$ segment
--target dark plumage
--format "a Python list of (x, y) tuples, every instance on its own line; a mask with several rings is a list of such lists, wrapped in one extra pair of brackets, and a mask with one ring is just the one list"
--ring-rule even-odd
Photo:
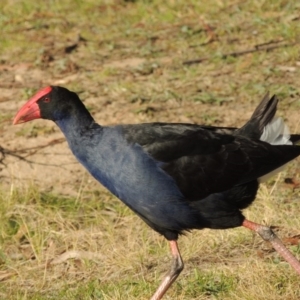
[[(183, 265), (176, 242), (179, 234), (186, 230), (207, 228), (222, 229), (244, 226), (256, 231), (276, 247), (280, 242), (270, 229), (246, 220), (240, 211), (252, 203), (255, 198), (260, 178), (289, 162), (300, 154), (300, 147), (292, 143), (299, 140), (299, 135), (290, 136), (282, 120), (275, 118), (278, 98), (266, 95), (247, 123), (241, 129), (204, 126), (189, 124), (156, 123), (109, 126), (101, 126), (96, 123), (76, 94), (64, 88), (51, 86), (41, 90), (24, 105), (15, 117), (14, 124), (40, 118), (53, 120), (63, 132), (73, 153), (94, 177), (135, 212), (151, 227), (170, 241), (173, 258), (173, 266), (152, 299), (161, 299), (168, 288), (177, 277), (182, 269)], [(281, 252), (300, 274), (300, 264)], [(266, 230), (271, 237), (265, 234)]]

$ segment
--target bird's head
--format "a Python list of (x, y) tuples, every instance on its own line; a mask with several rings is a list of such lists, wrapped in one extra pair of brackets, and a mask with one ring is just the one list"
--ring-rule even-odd
[(74, 109), (75, 111), (77, 106), (82, 110), (83, 105), (76, 93), (72, 92), (65, 88), (57, 86), (47, 86), (39, 91), (23, 105), (16, 115), (13, 121), (13, 124), (17, 124), (27, 122), (36, 119), (41, 118), (56, 121), (64, 118), (71, 114)]

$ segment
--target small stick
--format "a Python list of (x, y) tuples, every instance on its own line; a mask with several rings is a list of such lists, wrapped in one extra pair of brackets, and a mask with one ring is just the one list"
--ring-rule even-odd
[[(232, 57), (236, 57), (251, 53), (257, 52), (260, 51), (265, 51), (267, 52), (278, 48), (285, 47), (289, 47), (294, 45), (297, 43), (283, 44), (277, 45), (273, 45), (266, 47), (263, 46), (270, 43), (265, 43), (263, 44), (257, 45), (253, 48), (240, 51), (236, 51), (229, 53), (221, 55), (221, 59), (225, 59), (231, 56)], [(188, 60), (183, 62), (183, 65), (190, 65), (200, 63), (204, 61), (210, 60), (213, 57), (205, 57), (201, 58), (192, 60)]]

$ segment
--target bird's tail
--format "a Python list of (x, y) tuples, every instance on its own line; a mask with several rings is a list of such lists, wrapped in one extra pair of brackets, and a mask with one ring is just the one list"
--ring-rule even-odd
[[(277, 108), (278, 100), (274, 94), (270, 99), (268, 92), (264, 97), (259, 105), (258, 105), (250, 119), (244, 126), (237, 130), (237, 134), (246, 136), (252, 138), (259, 139), (262, 141), (269, 143), (273, 145), (291, 145), (295, 144), (300, 141), (300, 135), (296, 134), (291, 136), (288, 126), (284, 122), (282, 118), (275, 116)], [(259, 182), (263, 182), (267, 180), (274, 175), (284, 169), (285, 165), (284, 165), (279, 168), (263, 176), (258, 179)]]
[(291, 145), (297, 143), (300, 139), (300, 135), (297, 134), (293, 135), (290, 134), (288, 126), (284, 122), (282, 118), (275, 116), (277, 108), (278, 100), (275, 94), (269, 99), (269, 93), (267, 93), (262, 100), (255, 110), (250, 119), (244, 126), (237, 130), (236, 134), (243, 135), (252, 138), (259, 139), (263, 141), (267, 142), (273, 145)]

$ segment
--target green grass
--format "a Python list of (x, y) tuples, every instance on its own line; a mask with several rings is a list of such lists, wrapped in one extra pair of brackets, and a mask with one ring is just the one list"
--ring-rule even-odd
[[(292, 132), (299, 131), (299, 89), (300, 65), (299, 61), (300, 5), (297, 1), (278, 0), (270, 1), (164, 1), (94, 1), (6, 1), (0, 3), (0, 34), (1, 116), (1, 146), (14, 150), (43, 145), (59, 137), (52, 123), (40, 122), (26, 124), (13, 129), (9, 123), (21, 101), (28, 99), (39, 87), (50, 84), (63, 85), (77, 92), (101, 124), (161, 121), (206, 123), (211, 125), (240, 126), (251, 114), (258, 101), (269, 90), (281, 99), (279, 113), (287, 119)], [(150, 229), (125, 206), (93, 181), (82, 171), (72, 170), (73, 165), (48, 173), (49, 166), (38, 167), (33, 163), (27, 165), (25, 176), (20, 176), (22, 162), (16, 159), (14, 166), (7, 156), (2, 170), (9, 170), (0, 185), (0, 299), (149, 299), (170, 265), (170, 257), (167, 242)], [(286, 299), (299, 299), (299, 280), (294, 271), (273, 252), (271, 247), (246, 230), (241, 228), (223, 231), (206, 230), (189, 233), (180, 239), (180, 246), (185, 264), (184, 271), (166, 295), (165, 299)], [(261, 187), (257, 201), (245, 214), (253, 221), (280, 226), (276, 230), (299, 259), (299, 245), (290, 243), (289, 238), (299, 235), (299, 191), (283, 184), (284, 177), (299, 179), (299, 164), (296, 160), (283, 174)], [(37, 157), (32, 151), (24, 152), (32, 162), (60, 164), (63, 151), (59, 144), (46, 148), (47, 155)], [(239, 56), (223, 55), (255, 48), (264, 43), (271, 45), (287, 45), (267, 51), (259, 51)], [(66, 180), (62, 183), (57, 178), (65, 171), (66, 176), (77, 174), (77, 181)], [(188, 66), (183, 61), (205, 58), (201, 63)], [(64, 254), (71, 255), (55, 265), (48, 264)], [(75, 43), (78, 47), (69, 54), (64, 50)]]

